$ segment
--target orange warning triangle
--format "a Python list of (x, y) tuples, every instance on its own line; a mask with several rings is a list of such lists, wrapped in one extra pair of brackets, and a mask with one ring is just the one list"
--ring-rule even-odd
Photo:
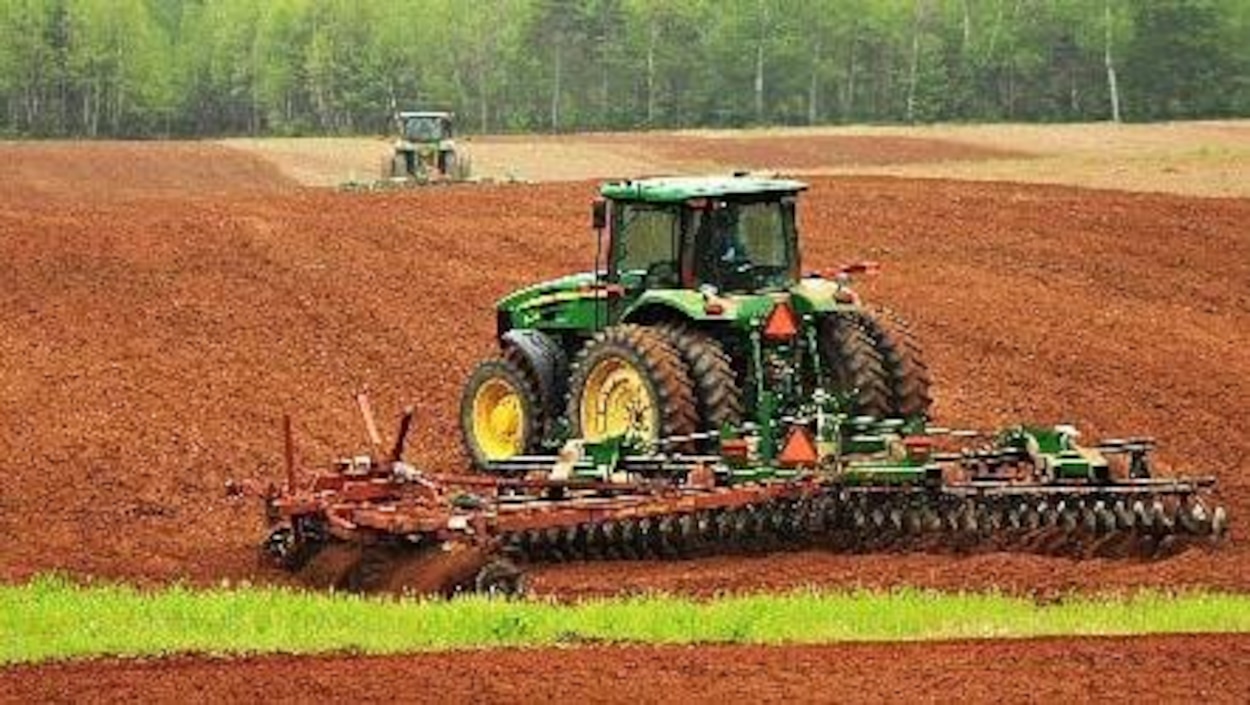
[(775, 306), (767, 319), (763, 333), (766, 338), (774, 340), (787, 340), (796, 336), (799, 331), (799, 320), (794, 311), (788, 303), (782, 302)]
[(813, 439), (806, 428), (795, 426), (789, 433), (778, 459), (780, 466), (791, 467), (816, 464), (818, 460), (818, 452)]

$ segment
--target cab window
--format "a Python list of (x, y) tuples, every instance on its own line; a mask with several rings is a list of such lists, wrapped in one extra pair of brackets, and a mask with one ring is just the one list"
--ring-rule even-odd
[(418, 116), (407, 118), (404, 123), (404, 135), (407, 140), (420, 142), (435, 141), (444, 139), (450, 136), (442, 118), (431, 116)]
[(616, 210), (618, 214), (614, 237), (616, 269), (618, 277), (635, 281), (645, 278), (648, 286), (673, 286), (677, 284), (676, 262), (679, 242), (679, 222), (677, 209), (670, 207), (659, 207), (647, 204), (626, 204)]
[(785, 287), (792, 283), (798, 268), (792, 203), (770, 199), (757, 201), (730, 201), (718, 203), (713, 209), (693, 211), (690, 230), (694, 234), (687, 260), (695, 281), (731, 291), (747, 291)]
[(759, 203), (755, 204), (744, 204), (740, 211), (741, 234), (742, 244), (756, 265), (773, 268), (787, 267), (789, 262), (788, 247), (791, 241), (787, 235), (781, 207), (776, 203)]

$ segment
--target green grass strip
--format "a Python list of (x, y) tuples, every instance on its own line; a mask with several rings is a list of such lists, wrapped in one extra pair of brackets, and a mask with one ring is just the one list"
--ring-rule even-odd
[(1163, 633), (1250, 632), (1250, 595), (1194, 592), (1177, 594), (1146, 592), (1117, 596), (1076, 596), (1045, 606), (1024, 598), (978, 593), (953, 594), (919, 590), (829, 592), (813, 590), (698, 600), (664, 595), (590, 600), (569, 605), (540, 600), (506, 601), (470, 596), (449, 601), (318, 593), (255, 587), (197, 590), (177, 586), (148, 591), (123, 585), (79, 586), (59, 577), (41, 577), (22, 585), (0, 586), (0, 664), (99, 656), (147, 656), (191, 652), (212, 654), (307, 653), (342, 651), (375, 654), (463, 648), (534, 646), (596, 642), (663, 644), (717, 643), (808, 644), (859, 641), (1030, 637), (1048, 635), (1121, 635)]

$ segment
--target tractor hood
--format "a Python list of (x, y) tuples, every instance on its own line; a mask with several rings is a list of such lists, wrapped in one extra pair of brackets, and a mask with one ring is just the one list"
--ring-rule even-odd
[(577, 298), (590, 295), (589, 289), (595, 282), (595, 275), (589, 271), (565, 276), (531, 285), (517, 290), (499, 300), (497, 304), (497, 309), (511, 312), (545, 305), (566, 298)]

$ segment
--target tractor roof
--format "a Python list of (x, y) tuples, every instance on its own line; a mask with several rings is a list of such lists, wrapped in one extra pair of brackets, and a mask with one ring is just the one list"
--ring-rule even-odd
[(680, 202), (692, 198), (765, 194), (781, 194), (798, 192), (807, 189), (807, 184), (795, 180), (734, 175), (730, 176), (674, 177), (660, 177), (608, 182), (601, 187), (601, 193), (604, 197), (616, 200), (653, 202), (661, 203)]
[(431, 117), (448, 118), (453, 116), (453, 113), (448, 112), (430, 111), (402, 111), (397, 114), (402, 118), (419, 117)]

